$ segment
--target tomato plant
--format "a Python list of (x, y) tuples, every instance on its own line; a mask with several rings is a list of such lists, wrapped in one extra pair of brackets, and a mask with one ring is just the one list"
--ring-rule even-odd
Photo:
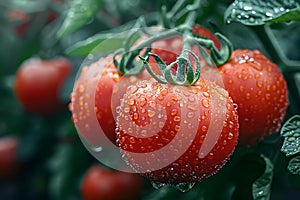
[[(18, 142), (9, 142), (11, 150), (0, 153), (0, 168), (5, 177), (0, 182), (0, 199), (35, 199), (76, 200), (92, 197), (102, 191), (103, 186), (109, 187), (111, 195), (139, 194), (133, 199), (185, 199), (255, 199), (297, 199), (299, 195), (300, 151), (299, 143), (300, 107), (300, 55), (297, 50), (299, 45), (299, 1), (235, 0), (212, 1), (189, 0), (122, 1), (86, 0), (13, 0), (0, 4), (0, 40), (2, 47), (0, 54), (0, 139), (13, 138)], [(11, 165), (12, 173), (1, 167), (9, 166), (1, 162), (2, 154), (7, 162), (17, 157), (16, 168)], [(139, 181), (129, 189), (129, 184), (119, 181), (132, 178)], [(62, 62), (68, 67), (54, 67), (52, 63)], [(34, 68), (27, 63), (36, 63)], [(101, 176), (101, 181), (94, 177)]]
[(84, 175), (81, 184), (81, 194), (84, 200), (96, 200), (101, 199), (114, 200), (120, 199), (125, 200), (129, 199), (136, 200), (141, 198), (143, 183), (143, 179), (136, 174), (124, 173), (126, 172), (113, 171), (105, 168), (99, 165), (92, 165), (87, 171)]
[(57, 58), (50, 60), (43, 60), (39, 58), (31, 58), (25, 61), (20, 67), (16, 75), (14, 88), (17, 97), (22, 105), (30, 112), (42, 114), (52, 114), (62, 109), (63, 107), (63, 102), (60, 101), (59, 96), (60, 89), (70, 73), (72, 66), (71, 62), (64, 58)]

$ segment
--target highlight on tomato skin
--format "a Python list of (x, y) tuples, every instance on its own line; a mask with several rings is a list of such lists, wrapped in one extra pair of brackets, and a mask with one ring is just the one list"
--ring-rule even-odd
[(72, 69), (72, 63), (68, 59), (61, 57), (46, 60), (36, 57), (32, 57), (22, 63), (17, 72), (15, 78), (14, 86), (14, 90), (16, 97), (23, 107), (29, 112), (44, 115), (49, 115), (54, 114), (60, 111), (65, 107), (63, 102), (60, 100), (59, 95), (60, 90), (67, 78), (70, 74)]
[(80, 189), (81, 195), (84, 200), (98, 200), (102, 199), (109, 200), (137, 200), (141, 199), (142, 192), (143, 186), (143, 179), (139, 175), (132, 173), (127, 173), (118, 171), (114, 171), (95, 164), (90, 167), (85, 173), (83, 177), (80, 185)]

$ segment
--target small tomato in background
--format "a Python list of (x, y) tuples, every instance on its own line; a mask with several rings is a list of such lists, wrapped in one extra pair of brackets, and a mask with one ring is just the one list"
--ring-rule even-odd
[(17, 156), (18, 141), (17, 138), (11, 136), (7, 136), (7, 137), (0, 138), (0, 180), (6, 180), (10, 178), (15, 177), (18, 172), (19, 166), (19, 162)]
[(81, 194), (84, 200), (99, 200), (103, 199), (108, 200), (136, 200), (141, 198), (141, 195), (143, 183), (143, 179), (139, 175), (135, 174), (118, 171), (114, 171), (106, 169), (99, 165), (94, 165), (89, 168), (85, 174), (81, 183)]
[(27, 111), (34, 113), (45, 115), (57, 113), (64, 105), (59, 98), (59, 92), (64, 82), (67, 78), (71, 71), (72, 65), (70, 61), (64, 58), (60, 57), (49, 60), (43, 60), (39, 58), (31, 58), (27, 60), (21, 65), (16, 74), (14, 88), (15, 93), (17, 98)]

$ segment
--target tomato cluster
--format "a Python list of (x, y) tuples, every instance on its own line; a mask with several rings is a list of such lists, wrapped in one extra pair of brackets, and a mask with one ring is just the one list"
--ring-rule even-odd
[[(217, 172), (227, 161), (237, 145), (254, 145), (277, 130), (283, 119), (288, 105), (286, 83), (277, 66), (257, 50), (237, 50), (233, 52), (229, 61), (215, 70), (202, 70), (202, 75), (195, 85), (186, 87), (160, 83), (156, 80), (145, 70), (136, 76), (125, 76), (120, 73), (115, 65), (112, 55), (100, 59), (96, 62), (83, 68), (72, 93), (70, 107), (75, 125), (83, 140), (93, 147), (99, 146), (106, 147), (106, 136), (115, 148), (119, 148), (123, 158), (130, 167), (136, 172), (156, 183), (176, 185), (183, 183), (192, 183), (201, 181)], [(182, 37), (175, 37), (152, 43), (152, 53), (156, 54), (167, 64), (174, 62), (182, 50)], [(221, 44), (214, 34), (204, 27), (197, 25), (193, 28), (193, 34), (212, 40), (217, 50), (221, 48)], [(214, 77), (216, 72), (222, 81), (214, 81), (208, 77)], [(202, 56), (200, 62), (204, 63)], [(150, 59), (150, 63), (155, 61)], [(96, 130), (101, 130), (99, 134)]]

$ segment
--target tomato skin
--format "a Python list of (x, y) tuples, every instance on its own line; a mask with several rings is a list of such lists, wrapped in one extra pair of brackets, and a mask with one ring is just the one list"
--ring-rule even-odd
[(73, 120), (77, 128), (83, 137), (92, 145), (105, 145), (104, 139), (102, 133), (95, 133), (96, 129), (90, 132), (90, 128), (86, 129), (86, 124), (90, 124), (94, 115), (96, 115), (97, 121), (105, 135), (114, 145), (116, 140), (115, 128), (116, 128), (115, 124), (116, 108), (119, 104), (119, 100), (128, 86), (134, 83), (139, 79), (149, 78), (150, 75), (144, 70), (139, 76), (122, 76), (113, 63), (113, 56), (109, 54), (109, 56), (101, 58), (96, 62), (83, 68), (79, 77), (75, 84), (71, 97), (70, 109), (72, 113)]
[(141, 198), (141, 193), (143, 185), (143, 179), (139, 175), (117, 171), (108, 170), (98, 165), (95, 165), (90, 167), (83, 177), (80, 188), (81, 194), (84, 200), (98, 200), (102, 199), (109, 200), (137, 200)]
[(17, 154), (18, 142), (17, 138), (9, 136), (10, 137), (5, 137), (0, 139), (0, 179), (2, 180), (6, 180), (10, 178), (15, 177), (18, 172), (20, 167), (20, 163), (19, 163)]
[(67, 78), (71, 71), (72, 63), (65, 58), (61, 57), (59, 58), (55, 58), (51, 60), (43, 60), (39, 58), (31, 58), (23, 62), (16, 74), (14, 86), (14, 90), (17, 98), (27, 111), (34, 113), (45, 115), (53, 114), (57, 112), (63, 108), (63, 104), (60, 100), (58, 96), (59, 91), (62, 85)]
[(219, 70), (223, 78), (225, 88), (227, 89), (230, 95), (238, 106), (238, 111), (240, 127), (240, 134), (239, 145), (253, 145), (257, 143), (274, 132), (279, 130), (280, 124), (284, 118), (288, 103), (288, 93), (286, 81), (275, 63), (272, 62), (267, 58), (258, 50), (242, 50), (238, 49), (233, 52), (230, 61), (219, 68)]
[[(226, 162), (234, 150), (237, 143), (238, 135), (238, 121), (237, 114), (232, 101), (227, 92), (223, 89), (211, 82), (200, 79), (196, 86), (187, 87), (183, 86), (174, 86), (166, 84), (161, 84), (152, 79), (139, 82), (129, 87), (121, 100), (120, 112), (117, 118), (117, 143), (121, 149), (124, 158), (134, 170), (140, 173), (144, 176), (155, 182), (175, 185), (184, 182), (196, 182), (201, 181), (217, 172)], [(211, 131), (214, 125), (219, 127), (219, 130)], [(167, 158), (168, 162), (160, 166)], [(142, 157), (140, 157), (135, 153), (141, 153)], [(176, 153), (183, 150), (181, 155)], [(171, 145), (173, 139), (176, 142)], [(194, 130), (195, 136), (191, 135)], [(155, 151), (159, 151), (158, 155)]]

